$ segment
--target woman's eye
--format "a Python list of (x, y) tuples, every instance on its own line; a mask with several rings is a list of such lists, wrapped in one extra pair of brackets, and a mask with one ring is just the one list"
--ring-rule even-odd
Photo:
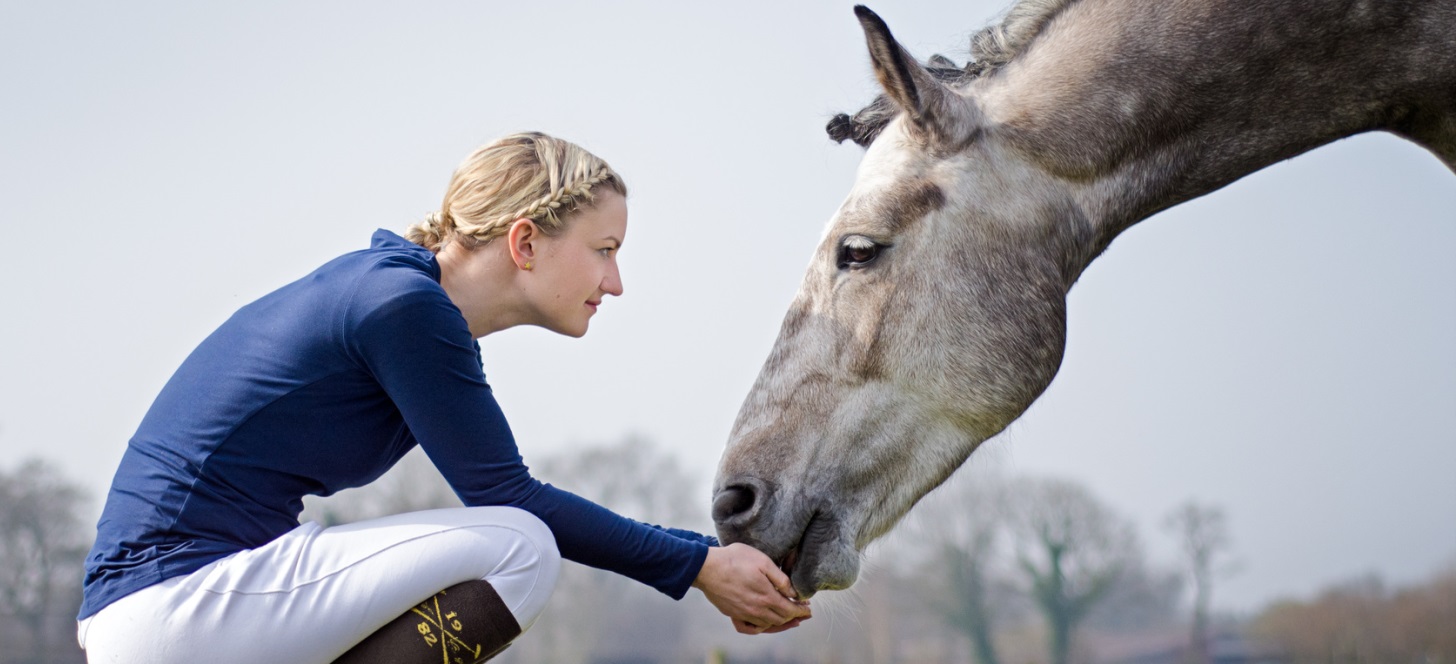
[(863, 267), (873, 262), (878, 256), (882, 246), (869, 239), (862, 236), (850, 236), (841, 242), (838, 260), (838, 265), (841, 269)]

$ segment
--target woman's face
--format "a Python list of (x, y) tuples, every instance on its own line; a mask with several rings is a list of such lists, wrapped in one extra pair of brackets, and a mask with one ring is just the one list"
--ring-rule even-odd
[(610, 189), (597, 194), (592, 205), (576, 212), (567, 222), (565, 232), (555, 237), (546, 237), (539, 241), (537, 254), (533, 259), (535, 275), (532, 281), (531, 296), (543, 327), (568, 336), (580, 337), (586, 333), (590, 319), (606, 295), (620, 296), (624, 291), (617, 263), (617, 253), (625, 237), (627, 211), (625, 198)]

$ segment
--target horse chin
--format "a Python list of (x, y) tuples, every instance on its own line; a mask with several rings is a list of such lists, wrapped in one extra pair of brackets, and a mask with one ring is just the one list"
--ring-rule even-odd
[(833, 518), (817, 512), (810, 520), (799, 543), (792, 547), (780, 563), (792, 582), (801, 599), (807, 599), (821, 590), (839, 590), (849, 588), (857, 578), (859, 566), (859, 555), (851, 539), (844, 537)]

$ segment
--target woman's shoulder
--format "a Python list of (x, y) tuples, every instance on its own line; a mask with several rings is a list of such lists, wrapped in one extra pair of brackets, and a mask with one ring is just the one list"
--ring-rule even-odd
[(432, 252), (389, 231), (381, 229), (375, 232), (369, 248), (344, 256), (348, 259), (353, 285), (351, 298), (356, 306), (378, 307), (404, 298), (409, 299), (447, 297), (439, 283), (440, 269)]
[(372, 320), (378, 322), (389, 320), (414, 326), (425, 324), (436, 318), (452, 321), (462, 316), (441, 286), (439, 265), (432, 252), (387, 230), (375, 231), (370, 248), (341, 257), (351, 264), (345, 269), (349, 274), (344, 313), (347, 327), (354, 327)]

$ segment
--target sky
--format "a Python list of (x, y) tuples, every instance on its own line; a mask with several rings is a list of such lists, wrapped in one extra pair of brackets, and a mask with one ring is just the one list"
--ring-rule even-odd
[[(0, 4), (0, 212), (8, 247), (0, 278), (0, 468), (39, 455), (91, 490), (99, 503), (128, 439), (163, 383), (192, 348), (237, 308), (344, 252), (365, 247), (376, 227), (399, 231), (437, 207), (454, 166), (477, 146), (515, 130), (540, 130), (575, 141), (611, 162), (631, 186), (629, 234), (620, 257), (626, 295), (606, 302), (580, 341), (533, 329), (512, 329), (483, 339), (485, 369), (527, 458), (643, 434), (682, 458), (700, 477), (706, 514), (708, 483), (739, 406), (764, 360), (824, 226), (852, 185), (861, 149), (829, 142), (822, 128), (833, 113), (857, 110), (878, 92), (850, 3), (258, 2), (238, 4), (57, 2)], [(1174, 546), (1157, 524), (1176, 505), (1191, 498), (1227, 511), (1239, 570), (1216, 586), (1215, 607), (1241, 612), (1372, 571), (1395, 584), (1419, 581), (1456, 559), (1456, 176), (1423, 150), (1383, 133), (1347, 139), (1270, 168), (1134, 226), (1088, 269), (1070, 295), (1069, 346), (1060, 375), (1027, 414), (973, 456), (970, 465), (1078, 480), (1139, 525), (1152, 555), (1173, 561)], [(1005, 0), (872, 4), (912, 53), (965, 59), (968, 37), (1004, 9)]]

